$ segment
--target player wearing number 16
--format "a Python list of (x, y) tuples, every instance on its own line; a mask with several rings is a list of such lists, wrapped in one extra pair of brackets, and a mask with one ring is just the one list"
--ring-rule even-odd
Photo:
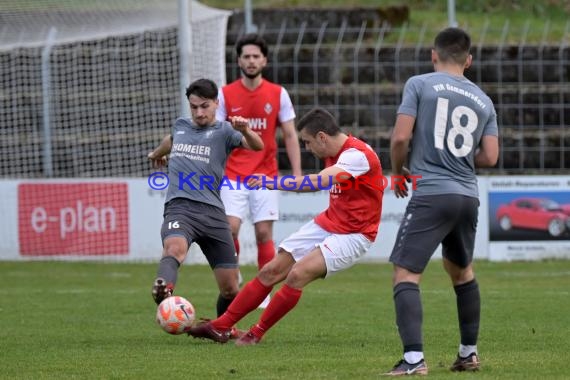
[[(412, 174), (421, 176), (409, 202), (390, 259), (394, 266), (393, 292), (398, 330), (403, 345), (404, 357), (386, 375), (394, 376), (416, 374), (424, 375), (428, 372), (423, 353), (422, 328), (422, 308), (419, 289), (421, 275), (438, 245), (442, 244), (443, 265), (450, 277), (456, 296), (460, 335), (459, 353), (449, 369), (456, 371), (480, 369), (477, 345), (480, 316), (480, 298), (479, 289), (472, 267), (472, 262), (479, 206), (478, 189), (475, 168), (495, 166), (498, 158), (498, 128), (493, 103), (481, 89), (464, 76), (464, 72), (472, 63), (469, 34), (458, 28), (446, 28), (436, 36), (431, 58), (435, 72), (411, 77), (406, 83), (391, 140), (392, 175), (406, 175), (405, 164), (409, 154), (409, 167)], [(407, 197), (407, 190), (395, 187), (396, 197)]]
[[(152, 288), (152, 295), (157, 305), (172, 295), (177, 281), (179, 267), (186, 257), (191, 244), (195, 242), (200, 246), (214, 274), (219, 290), (216, 307), (218, 315), (222, 314), (239, 291), (238, 278), (238, 265), (229, 224), (226, 218), (223, 205), (218, 188), (223, 176), (225, 163), (231, 151), (238, 147), (257, 151), (262, 150), (264, 146), (260, 137), (249, 128), (247, 119), (238, 116), (222, 122), (215, 119), (218, 89), (215, 83), (208, 79), (198, 79), (188, 86), (186, 93), (191, 113), (191, 118), (179, 118), (175, 123), (172, 130), (148, 156), (155, 167), (164, 165), (168, 156), (168, 171), (169, 181), (164, 210), (164, 218), (161, 230), (163, 249), (156, 278)], [(200, 179), (203, 175), (215, 179), (211, 186), (200, 186)]]

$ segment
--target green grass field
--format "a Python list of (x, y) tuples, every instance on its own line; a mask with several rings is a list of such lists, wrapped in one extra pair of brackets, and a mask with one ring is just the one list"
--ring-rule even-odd
[[(310, 284), (297, 307), (269, 332), (259, 346), (239, 348), (230, 343), (225, 345), (165, 333), (154, 323), (155, 306), (150, 296), (150, 288), (157, 265), (45, 262), (0, 262), (0, 379), (376, 379), (401, 357), (401, 349), (395, 325), (391, 289), (391, 267), (387, 264), (361, 264), (330, 279)], [(483, 370), (476, 374), (455, 374), (446, 370), (456, 354), (458, 339), (454, 294), (438, 260), (428, 267), (422, 286), (424, 313), (424, 343), (431, 378), (506, 379), (568, 378), (568, 355), (570, 348), (570, 261), (554, 261), (530, 263), (502, 263), (476, 262), (476, 268), (482, 292), (482, 325), (479, 344)], [(211, 272), (207, 266), (182, 266), (176, 293), (191, 299), (199, 317), (214, 317), (214, 301), (217, 293)], [(256, 320), (261, 311), (257, 310), (239, 324), (245, 329)], [(254, 272), (254, 267), (244, 267), (242, 271), (248, 279)]]

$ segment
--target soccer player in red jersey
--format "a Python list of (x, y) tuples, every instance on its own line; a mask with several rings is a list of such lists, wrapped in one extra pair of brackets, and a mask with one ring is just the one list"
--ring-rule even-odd
[(295, 126), (295, 112), (289, 95), (285, 88), (262, 78), (262, 72), (267, 63), (268, 48), (266, 42), (256, 34), (248, 34), (241, 38), (236, 44), (237, 61), (242, 73), (241, 78), (223, 87), (219, 93), (219, 105), (216, 116), (218, 120), (224, 121), (234, 116), (240, 116), (248, 119), (250, 128), (261, 137), (265, 145), (264, 150), (259, 152), (238, 148), (231, 153), (226, 165), (226, 175), (231, 185), (221, 187), (221, 196), (231, 228), (237, 255), (239, 255), (239, 244), (238, 237), (241, 224), (249, 211), (253, 222), (258, 252), (258, 268), (260, 269), (275, 256), (273, 237), (273, 222), (279, 218), (278, 197), (277, 192), (267, 191), (253, 191), (243, 186), (244, 178), (252, 173), (262, 173), (268, 176), (276, 176), (278, 172), (276, 135), (278, 127), (281, 129), (293, 176), (301, 176), (300, 148)]
[(214, 320), (191, 327), (189, 334), (195, 337), (209, 339), (222, 343), (228, 342), (231, 328), (258, 305), (272, 290), (277, 283), (285, 282), (275, 294), (255, 325), (235, 342), (240, 346), (257, 344), (268, 330), (290, 311), (298, 303), (304, 287), (316, 279), (326, 278), (355, 264), (367, 251), (376, 238), (380, 221), (383, 191), (381, 163), (376, 153), (364, 142), (354, 137), (342, 133), (333, 116), (322, 108), (315, 108), (306, 114), (300, 121), (297, 127), (305, 147), (317, 157), (325, 160), (326, 168), (317, 174), (272, 178), (260, 175), (248, 185), (300, 192), (329, 188), (330, 196), (328, 208), (287, 238), (282, 241), (276, 257), (262, 268), (256, 277), (245, 285), (223, 315)]

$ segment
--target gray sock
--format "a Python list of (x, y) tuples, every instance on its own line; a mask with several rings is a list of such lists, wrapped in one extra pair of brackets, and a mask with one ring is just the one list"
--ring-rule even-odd
[(403, 344), (404, 352), (414, 351), (423, 352), (422, 329), (423, 314), (418, 283), (403, 282), (396, 285), (393, 290), (393, 295), (396, 312), (396, 320), (400, 336)]
[(180, 265), (177, 259), (172, 256), (166, 256), (161, 258), (159, 265), (159, 268), (157, 273), (157, 277), (161, 277), (165, 280), (167, 284), (175, 285), (177, 280), (178, 269)]

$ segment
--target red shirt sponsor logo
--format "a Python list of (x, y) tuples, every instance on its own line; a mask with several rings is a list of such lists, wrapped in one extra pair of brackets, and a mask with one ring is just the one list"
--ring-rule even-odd
[(21, 184), (18, 188), (19, 252), (22, 256), (53, 255), (104, 255), (129, 254), (129, 238), (128, 191), (127, 184), (117, 183), (104, 183), (52, 184)]
[(228, 158), (226, 165), (226, 175), (232, 180), (236, 180), (239, 176), (243, 177), (251, 173), (263, 173), (270, 176), (274, 176), (278, 174), (276, 129), (279, 125), (278, 115), (281, 108), (280, 96), (282, 87), (278, 85), (264, 80), (260, 86), (252, 91), (244, 87), (239, 79), (223, 87), (227, 117), (236, 116), (242, 116), (249, 119), (249, 127), (254, 131), (259, 134), (264, 144), (264, 149), (260, 151), (253, 151), (242, 148), (235, 148)]

